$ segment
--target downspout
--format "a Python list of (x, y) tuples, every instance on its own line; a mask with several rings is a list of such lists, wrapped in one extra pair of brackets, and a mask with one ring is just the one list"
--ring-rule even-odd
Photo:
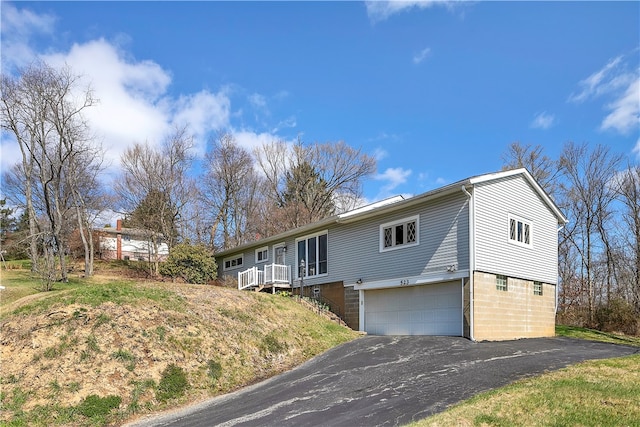
[[(555, 310), (554, 312), (557, 316), (558, 303), (559, 293), (558, 295), (559, 278), (559, 276), (555, 287)], [(565, 226), (564, 224), (557, 228), (557, 233), (559, 233)]]
[(463, 184), (460, 189), (468, 196), (469, 204), (469, 278), (470, 306), (469, 321), (470, 331), (469, 338), (471, 341), (475, 341), (474, 332), (474, 283), (475, 261), (475, 213), (473, 200), (473, 196), (466, 188)]

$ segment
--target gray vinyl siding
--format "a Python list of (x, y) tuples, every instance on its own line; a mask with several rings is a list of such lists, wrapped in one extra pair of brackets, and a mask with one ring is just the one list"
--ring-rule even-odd
[[(357, 280), (372, 281), (415, 276), (446, 271), (447, 267), (455, 264), (459, 270), (469, 268), (468, 217), (468, 199), (461, 190), (459, 194), (451, 195), (414, 205), (398, 211), (384, 212), (372, 217), (350, 223), (336, 223), (319, 227), (287, 239), (286, 263), (292, 265), (293, 287), (298, 286), (296, 262), (296, 239), (325, 230), (328, 232), (328, 274), (305, 279), (305, 285), (311, 285), (343, 281), (345, 285), (354, 284)], [(380, 225), (418, 215), (419, 217), (419, 245), (380, 253)], [(238, 271), (244, 271), (256, 265), (262, 270), (264, 263), (255, 264), (255, 249), (264, 246), (264, 242), (256, 242), (255, 246), (244, 250), (243, 268), (224, 272), (223, 259), (218, 260), (223, 275), (237, 276)], [(283, 241), (275, 240), (269, 243), (269, 263), (273, 262), (273, 245)]]
[[(342, 225), (330, 234), (330, 272), (346, 284), (352, 284), (360, 278), (365, 282), (407, 277), (446, 271), (447, 266), (454, 264), (460, 269), (469, 269), (468, 242), (468, 206), (467, 199), (461, 191), (459, 196), (449, 196), (393, 213), (368, 219), (359, 223)], [(419, 245), (384, 252), (380, 252), (380, 224), (419, 215)]]
[[(474, 189), (475, 207), (475, 254), (477, 270), (531, 280), (537, 280), (556, 285), (558, 276), (557, 259), (557, 218), (540, 196), (522, 176), (518, 175), (476, 185)], [(532, 247), (522, 247), (509, 242), (509, 214), (531, 221)]]

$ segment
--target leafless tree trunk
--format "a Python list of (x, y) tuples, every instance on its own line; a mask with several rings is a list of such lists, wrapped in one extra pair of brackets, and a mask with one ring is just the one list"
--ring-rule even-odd
[(623, 229), (621, 233), (623, 237), (627, 251), (621, 251), (621, 255), (626, 259), (629, 271), (628, 278), (628, 293), (635, 309), (636, 313), (640, 316), (640, 165), (629, 166), (620, 176), (618, 182), (618, 198), (623, 204), (625, 210), (621, 213)]
[[(605, 256), (611, 253), (610, 243), (605, 222), (609, 219), (607, 213), (614, 196), (612, 189), (612, 180), (622, 157), (611, 154), (608, 148), (600, 145), (590, 152), (586, 144), (580, 145), (569, 143), (564, 147), (560, 160), (560, 164), (566, 181), (561, 187), (563, 207), (575, 221), (571, 226), (566, 228), (564, 235), (577, 251), (581, 259), (580, 276), (588, 309), (588, 323), (593, 326), (595, 319), (596, 296), (599, 292), (602, 284), (597, 282), (597, 268), (596, 264), (597, 252), (596, 243), (601, 243), (605, 248)], [(607, 281), (612, 276), (607, 273)], [(608, 268), (613, 268), (608, 262)]]
[(201, 186), (201, 199), (203, 203), (213, 214), (210, 225), (211, 235), (210, 243), (213, 248), (226, 249), (255, 239), (257, 230), (255, 225), (256, 213), (261, 202), (259, 191), (261, 181), (254, 167), (254, 162), (251, 153), (239, 146), (231, 134), (221, 133), (217, 137), (206, 154), (205, 171), (205, 179)]
[(320, 220), (330, 215), (353, 209), (360, 201), (362, 194), (362, 181), (375, 171), (376, 165), (375, 159), (349, 146), (342, 141), (335, 143), (317, 143), (305, 146), (300, 140), (291, 147), (284, 142), (278, 141), (258, 148), (254, 154), (266, 180), (267, 196), (271, 203), (278, 208), (278, 226), (274, 232), (279, 232)]
[(190, 152), (193, 145), (193, 138), (187, 134), (187, 128), (177, 128), (166, 140), (159, 151), (146, 144), (137, 144), (125, 151), (121, 158), (122, 173), (113, 186), (121, 201), (121, 208), (133, 226), (146, 230), (154, 248), (152, 274), (157, 274), (159, 264), (158, 251), (160, 235), (171, 249), (180, 238), (179, 231), (185, 228), (183, 224), (190, 219), (183, 216), (189, 212), (188, 205), (196, 192), (193, 181), (188, 175), (193, 159)]
[(513, 142), (508, 148), (506, 153), (503, 156), (503, 170), (519, 168), (526, 168), (534, 178), (551, 197), (554, 197), (557, 191), (559, 168), (557, 162), (553, 160), (544, 154), (544, 148), (537, 144), (534, 148), (529, 144), (524, 146), (519, 142)]
[[(67, 68), (56, 70), (40, 62), (22, 71), (19, 79), (3, 75), (2, 80), (3, 92), (2, 127), (14, 133), (23, 155), (22, 168), (24, 175), (23, 188), (26, 206), (29, 216), (32, 236), (42, 236), (39, 240), (43, 249), (46, 268), (55, 269), (52, 259), (57, 257), (62, 280), (67, 281), (66, 244), (70, 231), (67, 222), (68, 213), (72, 209), (72, 196), (76, 183), (69, 179), (69, 171), (77, 166), (73, 163), (91, 142), (87, 132), (88, 128), (82, 117), (82, 112), (95, 103), (91, 90), (79, 88), (80, 79)], [(34, 205), (36, 197), (41, 201), (40, 217), (44, 221), (41, 233), (36, 233), (38, 215)], [(50, 270), (46, 275), (45, 290), (50, 289), (53, 274)], [(32, 237), (31, 247), (32, 258), (37, 255), (37, 241)]]

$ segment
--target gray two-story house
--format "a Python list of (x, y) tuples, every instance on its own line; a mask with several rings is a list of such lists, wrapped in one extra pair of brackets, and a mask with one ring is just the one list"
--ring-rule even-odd
[(464, 336), (474, 340), (500, 340), (554, 335), (558, 270), (558, 231), (567, 221), (555, 203), (524, 168), (472, 177), (407, 199), (399, 197), (386, 200), (267, 238), (218, 253), (216, 257), (221, 275), (238, 279), (238, 289), (303, 289), (304, 295), (317, 296), (325, 301), (354, 329), (381, 335), (439, 335)]

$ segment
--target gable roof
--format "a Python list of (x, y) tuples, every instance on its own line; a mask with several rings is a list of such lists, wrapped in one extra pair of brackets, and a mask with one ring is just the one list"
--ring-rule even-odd
[(439, 198), (451, 194), (462, 191), (462, 188), (471, 188), (475, 185), (519, 175), (523, 176), (557, 218), (558, 224), (563, 225), (569, 222), (556, 204), (525, 168), (521, 168), (474, 176), (429, 191), (406, 199), (400, 195), (368, 205), (312, 223), (265, 238), (234, 247), (217, 253), (216, 257), (224, 256), (240, 252), (246, 249), (280, 241), (292, 236), (303, 234), (308, 231), (337, 223), (347, 224), (384, 213), (394, 212), (422, 202)]

